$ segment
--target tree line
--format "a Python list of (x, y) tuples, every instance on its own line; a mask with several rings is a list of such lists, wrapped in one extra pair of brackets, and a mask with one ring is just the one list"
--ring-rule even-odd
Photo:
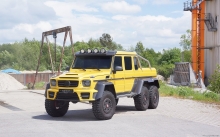
[[(99, 39), (95, 39), (91, 38), (86, 42), (82, 41), (78, 41), (74, 43), (74, 51), (76, 52), (82, 49), (86, 49), (90, 48), (92, 49), (97, 48), (101, 49), (103, 47), (110, 50), (115, 50), (134, 51), (144, 58), (148, 59), (152, 66), (156, 68), (159, 74), (164, 76), (166, 79), (172, 73), (174, 66), (175, 62), (191, 62), (191, 37), (190, 30), (186, 30), (186, 34), (181, 35), (179, 45), (176, 47), (156, 52), (153, 48), (144, 48), (148, 46), (143, 44), (140, 40), (135, 47), (132, 46), (128, 49), (124, 49), (122, 45), (117, 43), (113, 41), (112, 37), (108, 34), (103, 34)], [(19, 70), (36, 70), (37, 65), (40, 52), (40, 46), (41, 42), (35, 39), (29, 40), (25, 38), (23, 41), (10, 44), (0, 44), (0, 70), (11, 68)], [(46, 43), (44, 43), (40, 60), (40, 65), (39, 70), (41, 71), (48, 70), (52, 70), (51, 65), (50, 56), (48, 51), (48, 47)], [(64, 53), (62, 62), (62, 66), (61, 70), (64, 70), (66, 66), (71, 66), (73, 58), (72, 47), (70, 46), (64, 46)], [(61, 57), (62, 46), (56, 46), (56, 62), (54, 62), (55, 54), (55, 47), (53, 43), (49, 44), (50, 48), (51, 56), (53, 60), (53, 64), (57, 70), (58, 65)], [(142, 63), (146, 66), (147, 64)]]

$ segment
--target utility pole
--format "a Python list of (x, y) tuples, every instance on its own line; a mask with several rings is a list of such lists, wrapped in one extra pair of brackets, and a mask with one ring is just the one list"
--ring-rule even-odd
[(56, 63), (56, 42), (57, 34), (54, 30), (52, 33), (53, 35), (55, 47), (55, 72), (56, 70), (56, 66), (57, 68)]

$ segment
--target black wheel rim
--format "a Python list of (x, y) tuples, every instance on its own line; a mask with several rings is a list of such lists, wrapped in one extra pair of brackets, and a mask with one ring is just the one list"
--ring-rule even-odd
[(153, 95), (153, 103), (156, 104), (157, 102), (157, 94), (155, 92)]
[(106, 98), (103, 102), (103, 109), (105, 113), (109, 113), (112, 109), (112, 101), (108, 98)]
[(146, 105), (147, 105), (148, 97), (147, 93), (145, 93), (143, 97), (143, 104)]
[(54, 105), (56, 109), (59, 109), (65, 106), (66, 104), (66, 102), (64, 101), (54, 101)]

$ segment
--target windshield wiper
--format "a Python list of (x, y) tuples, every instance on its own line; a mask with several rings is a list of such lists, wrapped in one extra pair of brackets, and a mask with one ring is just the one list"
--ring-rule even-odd
[(71, 69), (81, 69), (85, 71), (87, 70), (84, 68), (78, 67), (74, 67)]
[(99, 71), (101, 70), (98, 68), (92, 67), (88, 67), (85, 69), (97, 69)]

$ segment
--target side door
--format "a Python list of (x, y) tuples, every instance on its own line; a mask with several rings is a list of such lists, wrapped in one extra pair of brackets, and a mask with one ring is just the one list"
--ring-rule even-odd
[(111, 80), (114, 84), (116, 93), (120, 93), (124, 92), (124, 76), (123, 63), (122, 56), (115, 56), (114, 59), (113, 69), (115, 70), (116, 66), (118, 66), (122, 68), (122, 70), (118, 71), (116, 71), (112, 72), (111, 79), (113, 80)]
[(125, 92), (130, 92), (132, 89), (134, 82), (134, 75), (135, 77), (134, 70), (134, 65), (132, 65), (133, 63), (133, 56), (124, 56), (124, 67), (125, 83)]

